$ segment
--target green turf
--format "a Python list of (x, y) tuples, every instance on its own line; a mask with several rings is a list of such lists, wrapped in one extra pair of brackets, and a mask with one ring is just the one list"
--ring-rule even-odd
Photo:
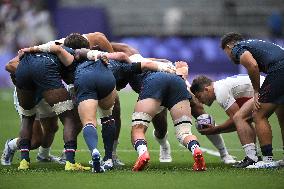
[[(118, 152), (120, 157), (126, 164), (126, 166), (103, 174), (93, 174), (90, 172), (65, 172), (63, 166), (51, 163), (39, 163), (35, 162), (36, 151), (31, 151), (31, 169), (27, 171), (18, 171), (17, 168), (19, 161), (19, 153), (16, 153), (12, 166), (0, 166), (0, 189), (13, 189), (18, 188), (22, 189), (41, 188), (69, 188), (112, 188), (116, 189), (125, 188), (191, 188), (248, 188), (283, 188), (284, 184), (284, 169), (260, 170), (253, 170), (237, 169), (221, 164), (219, 158), (205, 153), (208, 170), (205, 172), (193, 172), (191, 168), (193, 161), (188, 151), (179, 146), (175, 138), (172, 123), (169, 124), (169, 140), (172, 146), (173, 154), (173, 162), (168, 164), (161, 164), (158, 160), (158, 152), (159, 146), (153, 139), (151, 135), (152, 131), (152, 127), (150, 127), (147, 133), (148, 143), (151, 156), (151, 161), (147, 170), (138, 173), (134, 173), (130, 171), (133, 164), (137, 156), (130, 143), (130, 137), (131, 113), (137, 96), (127, 92), (121, 92), (122, 120), (122, 127), (119, 147)], [(0, 149), (2, 150), (6, 139), (15, 137), (18, 133), (19, 129), (19, 120), (17, 114), (13, 109), (12, 94), (12, 90), (0, 90)], [(231, 149), (231, 154), (235, 155), (239, 160), (242, 159), (244, 154), (241, 149), (236, 133), (223, 134), (227, 147)], [(274, 152), (276, 159), (283, 158), (282, 151), (278, 150), (282, 148), (280, 134), (280, 130), (274, 115), (270, 120), (273, 128), (273, 146), (277, 151)], [(89, 158), (89, 154), (86, 150), (87, 148), (80, 133), (78, 140), (78, 151), (76, 157), (77, 161), (87, 165)], [(213, 115), (217, 123), (224, 121), (226, 117), (221, 109), (215, 103), (211, 109), (207, 108), (208, 112)], [(53, 154), (60, 155), (63, 146), (62, 135), (62, 125), (60, 128), (53, 145)], [(215, 150), (211, 143), (204, 136), (200, 136), (193, 127), (192, 132), (197, 135), (202, 146), (211, 149)], [(100, 138), (100, 150), (102, 151), (102, 141)]]

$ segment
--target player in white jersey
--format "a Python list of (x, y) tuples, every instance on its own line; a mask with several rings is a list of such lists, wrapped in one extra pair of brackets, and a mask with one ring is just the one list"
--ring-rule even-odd
[[(225, 79), (213, 82), (213, 81), (205, 76), (200, 76), (194, 79), (191, 88), (191, 90), (201, 103), (205, 104), (209, 106), (216, 100), (217, 102), (224, 110), (229, 117), (226, 121), (218, 126), (206, 125), (206, 128), (200, 130), (200, 133), (208, 135), (213, 134), (221, 133), (230, 132), (237, 130), (238, 135), (241, 143), (246, 153), (246, 157), (239, 163), (235, 167), (243, 168), (255, 163), (258, 161), (255, 142), (256, 142), (256, 135), (254, 127), (251, 125), (252, 121), (252, 114), (254, 102), (253, 95), (254, 97), (254, 91), (250, 79), (248, 75), (235, 75), (237, 76), (228, 77)], [(261, 75), (261, 85), (265, 78)]]

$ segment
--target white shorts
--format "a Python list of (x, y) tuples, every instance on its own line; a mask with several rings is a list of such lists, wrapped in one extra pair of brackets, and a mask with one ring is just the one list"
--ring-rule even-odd
[[(38, 120), (42, 118), (52, 117), (56, 116), (56, 114), (52, 109), (52, 107), (44, 100), (46, 99), (42, 99), (36, 106), (36, 118), (34, 119)], [(14, 91), (14, 105), (16, 110), (20, 116), (21, 118), (22, 113), (20, 109), (21, 109), (18, 101), (16, 89)]]

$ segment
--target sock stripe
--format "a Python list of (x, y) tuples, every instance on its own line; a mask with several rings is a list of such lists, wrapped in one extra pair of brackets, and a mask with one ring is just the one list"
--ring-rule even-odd
[(64, 152), (76, 152), (76, 150), (74, 149), (65, 149)]
[(20, 152), (29, 152), (29, 149), (20, 149)]
[(180, 122), (179, 122), (175, 124), (174, 123), (174, 127), (175, 127), (184, 123), (187, 123), (192, 124), (192, 122), (190, 121), (182, 121)]

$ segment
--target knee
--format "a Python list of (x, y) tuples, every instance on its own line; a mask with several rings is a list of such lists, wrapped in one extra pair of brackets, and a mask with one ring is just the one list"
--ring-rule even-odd
[(236, 112), (233, 117), (233, 120), (235, 123), (238, 122), (238, 121), (243, 119), (243, 117), (241, 113), (240, 112)]

